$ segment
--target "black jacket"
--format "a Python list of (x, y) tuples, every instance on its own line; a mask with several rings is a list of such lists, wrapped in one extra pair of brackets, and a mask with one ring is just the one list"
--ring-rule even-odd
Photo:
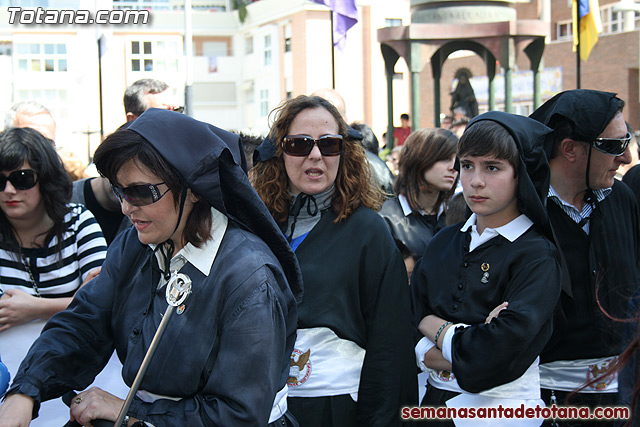
[[(238, 136), (180, 114), (165, 110), (149, 109), (128, 128), (143, 136), (178, 172), (190, 188), (228, 218), (228, 224), (209, 274), (204, 274), (188, 261), (180, 270), (193, 280), (191, 296), (186, 300), (184, 313), (172, 316), (140, 387), (154, 394), (174, 397), (180, 400), (160, 399), (148, 404), (136, 397), (128, 414), (160, 427), (184, 425), (186, 419), (193, 425), (266, 425), (276, 392), (284, 387), (289, 371), (289, 362), (296, 336), (297, 304), (302, 297), (301, 276), (296, 259), (284, 237), (253, 189), (239, 164), (234, 159), (228, 146), (237, 143)], [(109, 250), (100, 275), (79, 291), (68, 309), (53, 316), (23, 362), (10, 390), (34, 397), (36, 414), (41, 401), (57, 397), (71, 390), (80, 390), (88, 386), (107, 362), (114, 348), (123, 365), (123, 378), (130, 386), (167, 307), (164, 287), (158, 290), (159, 272), (151, 267), (154, 259), (151, 248), (139, 242), (135, 229), (131, 228), (117, 236)]]
[(389, 227), (393, 237), (401, 242), (409, 249), (416, 260), (422, 256), (427, 246), (435, 234), (446, 226), (446, 217), (444, 213), (437, 217), (434, 215), (425, 216), (417, 212), (413, 212), (406, 217), (399, 200), (397, 196), (386, 201), (379, 212)]
[(624, 323), (612, 320), (609, 316), (619, 319), (628, 317), (627, 304), (640, 282), (640, 276), (637, 268), (640, 251), (640, 236), (638, 207), (632, 192), (625, 184), (615, 181), (611, 192), (591, 214), (589, 236), (553, 201), (548, 202), (549, 214), (561, 248), (566, 258), (571, 281), (571, 294), (564, 292), (561, 299), (562, 311), (557, 318), (553, 337), (541, 357), (543, 362), (611, 356), (619, 354), (624, 348), (622, 341)]
[[(424, 316), (434, 314), (448, 321), (471, 325), (456, 330), (452, 342), (452, 368), (460, 386), (468, 392), (475, 393), (510, 382), (521, 376), (541, 352), (552, 332), (552, 316), (561, 291), (561, 267), (559, 251), (550, 239), (552, 235), (544, 204), (548, 193), (550, 172), (546, 154), (551, 147), (551, 129), (529, 118), (501, 112), (488, 112), (470, 121), (469, 128), (483, 120), (494, 121), (506, 129), (513, 138), (518, 148), (520, 164), (517, 192), (519, 210), (533, 222), (533, 226), (512, 242), (501, 236), (494, 237), (469, 253), (470, 232), (460, 232), (460, 223), (446, 228), (433, 238), (422, 258), (414, 269), (411, 282), (414, 310), (414, 320), (416, 327)], [(506, 300), (510, 306), (488, 324), (483, 323), (490, 311)], [(491, 271), (488, 280), (483, 280), (483, 271)]]
[(400, 423), (399, 410), (403, 406), (417, 403), (416, 371), (413, 357), (409, 290), (404, 262), (380, 217), (369, 208), (359, 207), (346, 221), (334, 222), (336, 215), (331, 209), (324, 212), (320, 221), (309, 233), (296, 250), (305, 282), (305, 298), (299, 308), (299, 328), (329, 327), (340, 338), (352, 341), (366, 351), (360, 378), (357, 405), (358, 426), (393, 426)]

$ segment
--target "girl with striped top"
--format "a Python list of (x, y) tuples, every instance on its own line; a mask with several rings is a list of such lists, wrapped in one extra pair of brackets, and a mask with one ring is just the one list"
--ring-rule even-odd
[(69, 204), (72, 188), (70, 179), (54, 148), (39, 132), (29, 128), (12, 128), (0, 133), (0, 344), (3, 360), (13, 375), (31, 344), (39, 334), (45, 322), (54, 314), (65, 309), (78, 289), (98, 274), (106, 253), (106, 244), (101, 230), (92, 214), (83, 205)]

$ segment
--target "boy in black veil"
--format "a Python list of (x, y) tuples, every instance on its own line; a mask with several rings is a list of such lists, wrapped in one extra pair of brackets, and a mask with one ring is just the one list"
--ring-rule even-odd
[[(488, 112), (472, 120), (459, 142), (460, 177), (465, 199), (473, 213), (466, 223), (449, 226), (434, 237), (414, 271), (411, 281), (414, 307), (414, 319), (422, 337), (416, 348), (417, 363), (423, 370), (429, 369), (430, 375), (423, 406), (473, 407), (534, 407), (541, 404), (539, 387), (538, 356), (551, 334), (552, 314), (560, 293), (561, 271), (558, 252), (553, 242), (544, 206), (549, 180), (549, 169), (545, 153), (549, 146), (550, 129), (528, 118), (500, 112)], [(535, 419), (499, 419), (500, 425), (540, 425), (542, 421)], [(454, 423), (459, 426), (465, 420), (455, 419)], [(442, 425), (453, 425), (451, 421), (441, 421)]]

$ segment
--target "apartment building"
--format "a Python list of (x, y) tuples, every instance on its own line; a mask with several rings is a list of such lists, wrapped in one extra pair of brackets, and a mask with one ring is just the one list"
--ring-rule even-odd
[[(167, 82), (180, 102), (185, 102), (185, 85), (191, 81), (191, 114), (196, 118), (226, 129), (242, 130), (256, 134), (266, 134), (269, 126), (269, 112), (285, 99), (333, 85), (345, 98), (349, 120), (367, 122), (380, 136), (387, 128), (387, 97), (384, 65), (376, 37), (376, 28), (409, 24), (409, 0), (358, 0), (358, 22), (348, 33), (344, 50), (335, 49), (332, 57), (330, 12), (328, 8), (308, 0), (263, 0), (246, 3), (247, 16), (242, 23), (230, 0), (192, 0), (189, 31), (185, 25), (184, 0), (0, 0), (0, 69), (5, 81), (0, 90), (1, 113), (14, 103), (29, 99), (39, 101), (50, 109), (58, 123), (57, 143), (88, 159), (103, 137), (113, 131), (125, 121), (122, 98), (125, 88), (139, 78), (156, 78)], [(33, 12), (39, 8), (62, 11), (89, 11), (92, 18), (100, 11), (119, 11), (112, 16), (123, 23), (107, 25), (85, 24), (47, 24), (10, 22), (12, 7)], [(404, 64), (398, 64), (394, 81), (395, 109), (398, 113), (409, 112), (409, 79)], [(127, 23), (122, 18), (124, 11), (149, 11), (149, 22)], [(192, 59), (188, 62), (185, 53), (185, 33), (192, 35)]]

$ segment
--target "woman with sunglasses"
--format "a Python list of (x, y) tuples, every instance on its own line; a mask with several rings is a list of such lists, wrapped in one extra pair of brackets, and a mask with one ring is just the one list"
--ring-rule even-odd
[[(95, 164), (102, 175), (109, 179), (122, 207), (134, 226), (120, 233), (113, 242), (99, 278), (79, 291), (69, 309), (53, 317), (23, 362), (0, 412), (0, 425), (27, 425), (40, 402), (74, 390), (83, 390), (101, 370), (114, 347), (123, 365), (122, 374), (126, 383), (131, 386), (168, 306), (168, 296), (178, 278), (191, 281), (191, 293), (173, 312), (122, 425), (170, 427), (186, 425), (252, 426), (287, 425), (286, 380), (289, 370), (289, 359), (295, 339), (297, 300), (301, 299), (301, 279), (295, 256), (255, 192), (229, 146), (238, 144), (238, 136), (169, 110), (148, 109), (127, 130), (120, 130), (107, 137), (94, 154)], [(96, 418), (116, 422), (125, 402), (98, 387), (82, 391), (70, 402), (71, 418), (84, 426)]]
[(348, 127), (334, 106), (323, 98), (300, 96), (282, 104), (274, 113), (275, 119), (268, 138), (256, 152), (253, 179), (254, 186), (295, 250), (302, 271), (305, 296), (300, 306), (296, 345), (291, 357), (289, 379), (289, 407), (302, 426), (392, 426), (400, 423), (399, 407), (417, 401), (415, 369), (412, 365), (412, 339), (410, 335), (410, 305), (403, 259), (382, 219), (373, 211), (381, 205), (382, 193), (372, 184), (364, 150), (357, 141), (349, 137)]
[(394, 237), (403, 243), (411, 252), (414, 259), (422, 257), (428, 243), (437, 232), (446, 226), (445, 206), (455, 190), (459, 174), (454, 168), (455, 157), (458, 138), (447, 129), (429, 129), (425, 128), (413, 132), (405, 141), (403, 154), (399, 162), (399, 173), (393, 186), (397, 196), (386, 201), (379, 213), (386, 221)]
[(3, 358), (13, 376), (16, 372), (20, 362), (48, 319), (68, 306), (77, 290), (97, 274), (106, 256), (106, 244), (100, 228), (92, 214), (81, 205), (69, 204), (71, 193), (71, 182), (61, 160), (47, 139), (31, 128), (12, 128), (0, 133), (0, 346)]

